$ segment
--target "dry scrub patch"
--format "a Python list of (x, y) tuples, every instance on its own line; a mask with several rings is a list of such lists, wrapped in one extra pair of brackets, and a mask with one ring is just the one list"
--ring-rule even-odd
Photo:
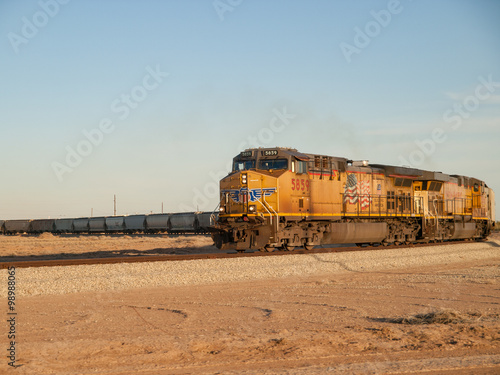
[(446, 310), (433, 311), (428, 313), (417, 314), (407, 317), (392, 318), (386, 319), (372, 319), (375, 321), (379, 321), (400, 324), (416, 325), (435, 324), (454, 324), (475, 323), (487, 321), (499, 321), (499, 314), (495, 314), (487, 316), (477, 312), (469, 313), (462, 313), (457, 311), (444, 309)]

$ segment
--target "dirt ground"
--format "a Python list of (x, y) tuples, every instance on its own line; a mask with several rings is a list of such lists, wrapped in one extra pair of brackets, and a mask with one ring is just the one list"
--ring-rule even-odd
[(75, 235), (71, 234), (55, 235), (48, 233), (37, 235), (26, 235), (6, 236), (0, 235), (0, 257), (2, 261), (13, 259), (20, 260), (36, 257), (51, 258), (63, 258), (81, 255), (88, 257), (99, 257), (145, 255), (179, 254), (196, 253), (219, 252), (209, 235), (168, 235), (164, 234), (144, 235), (140, 234), (120, 235)]
[[(495, 251), (490, 259), (464, 262), (459, 259), (447, 265), (371, 272), (347, 271), (340, 274), (310, 276), (192, 286), (131, 289), (124, 291), (31, 296), (18, 298), (17, 363), (22, 366), (15, 369), (8, 367), (5, 355), (0, 362), (0, 373), (24, 374), (325, 374), (500, 374), (500, 253)], [(1, 348), (8, 349), (7, 333), (0, 337)], [(2, 332), (7, 332), (6, 319), (2, 319)]]

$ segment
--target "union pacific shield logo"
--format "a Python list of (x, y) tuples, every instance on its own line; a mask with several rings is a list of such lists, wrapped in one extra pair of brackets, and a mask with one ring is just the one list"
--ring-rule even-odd
[(232, 200), (236, 203), (244, 203), (248, 201), (253, 202), (259, 201), (263, 197), (261, 196), (267, 197), (272, 196), (276, 192), (276, 188), (251, 189), (249, 190), (245, 188), (238, 189), (222, 190), (222, 193), (229, 193)]

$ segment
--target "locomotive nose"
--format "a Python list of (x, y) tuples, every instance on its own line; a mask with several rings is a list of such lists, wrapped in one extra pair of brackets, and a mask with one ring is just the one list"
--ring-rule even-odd
[(271, 211), (268, 201), (273, 194), (277, 191), (276, 185), (276, 178), (263, 175), (254, 171), (243, 171), (234, 174), (221, 181), (221, 202), (219, 211), (221, 215), (234, 216), (238, 216), (244, 219), (249, 216), (266, 214)]

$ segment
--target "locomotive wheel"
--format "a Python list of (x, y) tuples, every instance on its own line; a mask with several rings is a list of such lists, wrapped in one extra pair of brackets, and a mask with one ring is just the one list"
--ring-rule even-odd
[(310, 244), (304, 244), (304, 246), (305, 250), (309, 250), (308, 251), (313, 249), (314, 247), (314, 245)]
[(295, 248), (296, 247), (291, 245), (285, 244), (284, 243), (283, 248), (286, 251), (293, 251)]
[(272, 247), (267, 245), (259, 249), (259, 251), (264, 252), (272, 252), (274, 251), (274, 247)]

